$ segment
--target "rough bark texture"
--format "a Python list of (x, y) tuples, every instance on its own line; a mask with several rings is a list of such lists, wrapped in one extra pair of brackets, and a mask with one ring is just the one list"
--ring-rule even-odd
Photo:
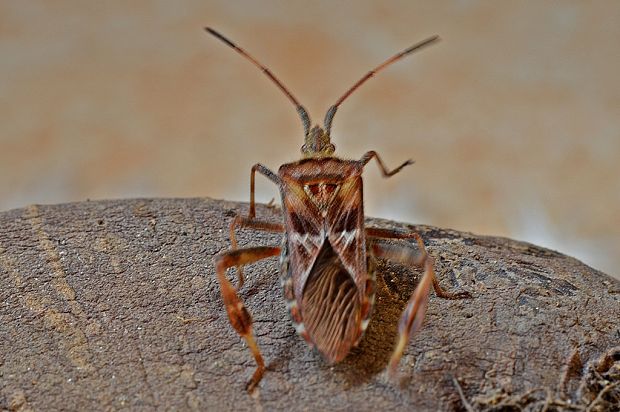
[[(436, 258), (436, 271), (444, 287), (471, 291), (473, 299), (450, 301), (432, 296), (424, 327), (411, 342), (400, 365), (400, 378), (394, 383), (382, 373), (394, 345), (397, 319), (419, 278), (420, 271), (384, 262), (379, 265), (377, 305), (369, 329), (360, 346), (341, 363), (330, 367), (295, 334), (282, 300), (276, 258), (246, 268), (248, 277), (240, 294), (254, 318), (257, 338), (269, 368), (254, 397), (244, 392), (244, 385), (254, 370), (253, 358), (227, 322), (211, 260), (214, 254), (229, 249), (228, 223), (237, 211), (246, 211), (246, 205), (203, 199), (160, 199), (89, 202), (51, 206), (36, 206), (0, 213), (0, 410), (120, 410), (405, 410), (546, 410), (573, 409), (612, 410), (620, 404), (620, 283), (570, 257), (526, 243), (423, 226), (413, 226), (371, 219), (366, 223), (388, 228), (416, 228), (424, 238), (431, 255)], [(240, 245), (279, 245), (280, 235), (241, 230)], [(279, 221), (279, 210), (262, 206), (257, 212), (268, 220)]]

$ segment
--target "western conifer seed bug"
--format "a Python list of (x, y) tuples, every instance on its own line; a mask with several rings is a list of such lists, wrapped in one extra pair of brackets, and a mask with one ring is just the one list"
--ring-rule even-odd
[[(328, 363), (340, 362), (360, 340), (368, 324), (375, 301), (375, 258), (381, 258), (424, 269), (424, 274), (408, 302), (399, 322), (397, 343), (388, 365), (388, 372), (394, 373), (410, 337), (420, 329), (428, 302), (431, 284), (439, 297), (454, 299), (470, 296), (467, 292), (450, 293), (443, 290), (434, 274), (434, 260), (427, 253), (422, 238), (413, 231), (398, 231), (364, 226), (362, 172), (367, 163), (375, 158), (384, 178), (391, 177), (413, 161), (409, 160), (392, 170), (387, 169), (378, 154), (370, 150), (358, 160), (345, 160), (334, 156), (335, 147), (330, 141), (332, 121), (340, 104), (363, 83), (394, 62), (438, 40), (437, 36), (431, 37), (396, 54), (366, 74), (342, 95), (327, 111), (323, 127), (312, 126), (306, 110), (272, 72), (235, 44), (213, 29), (205, 28), (208, 32), (249, 60), (271, 79), (295, 106), (303, 124), (305, 136), (301, 160), (282, 165), (276, 174), (258, 162), (250, 170), (250, 201), (248, 217), (237, 215), (230, 225), (231, 250), (218, 254), (214, 261), (223, 300), (231, 325), (246, 342), (258, 365), (246, 388), (251, 393), (263, 376), (265, 369), (264, 361), (252, 331), (252, 318), (237, 293), (245, 280), (241, 266), (279, 255), (281, 279), (285, 301), (297, 333), (320, 352)], [(279, 186), (284, 217), (283, 225), (256, 219), (254, 195), (256, 171)], [(263, 246), (238, 249), (235, 232), (236, 228), (248, 228), (284, 234), (281, 246)], [(237, 267), (238, 281), (237, 289), (227, 278), (226, 271), (232, 267)], [(408, 243), (400, 245), (390, 244), (388, 239), (415, 239), (417, 248)]]

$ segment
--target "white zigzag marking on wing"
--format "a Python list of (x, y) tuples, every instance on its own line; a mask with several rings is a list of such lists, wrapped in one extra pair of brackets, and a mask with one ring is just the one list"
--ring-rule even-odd
[(308, 253), (311, 253), (320, 246), (324, 236), (323, 231), (317, 236), (311, 236), (306, 233), (302, 235), (298, 233), (293, 233), (291, 236), (293, 242), (297, 242), (301, 244), (305, 248)]
[(358, 229), (355, 229), (350, 231), (343, 230), (345, 231), (340, 232), (340, 234), (336, 241), (339, 242), (343, 239), (344, 239), (344, 246), (345, 248), (350, 244), (352, 240), (354, 240), (357, 235), (358, 231)]

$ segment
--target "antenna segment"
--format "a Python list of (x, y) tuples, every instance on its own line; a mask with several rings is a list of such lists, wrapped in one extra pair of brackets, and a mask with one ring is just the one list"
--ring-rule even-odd
[(310, 129), (310, 119), (306, 110), (276, 76), (266, 67), (259, 62), (243, 49), (215, 30), (207, 26), (205, 30), (209, 33), (214, 36), (227, 45), (235, 50), (245, 58), (261, 69), (264, 74), (274, 82), (293, 104), (295, 106), (298, 113), (301, 118), (305, 133), (307, 135)]
[[(355, 91), (370, 78), (373, 77), (382, 70), (406, 56), (438, 41), (439, 37), (435, 35), (420, 42), (415, 44), (391, 57), (372, 70), (367, 73), (343, 94), (327, 111), (324, 122), (324, 129), (327, 136), (329, 137), (334, 116), (339, 106)], [(295, 107), (302, 121), (305, 135), (308, 136), (310, 131), (310, 118), (306, 110), (293, 95), (273, 73), (243, 49), (215, 30), (209, 27), (205, 27), (206, 31), (236, 51), (260, 69), (270, 80), (274, 82), (277, 86), (287, 97)]]
[(364, 83), (379, 72), (400, 59), (414, 52), (439, 40), (439, 36), (435, 35), (412, 46), (400, 52), (388, 59), (372, 70), (367, 73), (350, 88), (338, 99), (334, 105), (330, 106), (326, 114), (324, 122), (325, 131), (329, 136), (334, 116), (338, 108), (341, 104), (347, 98)]

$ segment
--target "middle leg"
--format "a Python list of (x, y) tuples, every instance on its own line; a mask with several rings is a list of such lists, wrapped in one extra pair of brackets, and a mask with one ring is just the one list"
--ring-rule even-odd
[[(229, 235), (231, 242), (231, 250), (238, 250), (238, 245), (236, 237), (236, 228), (248, 228), (275, 233), (280, 233), (284, 232), (284, 227), (282, 224), (263, 221), (253, 218), (237, 215), (230, 224), (229, 231)], [(242, 267), (243, 266), (239, 265), (236, 268), (238, 279), (238, 289), (243, 286), (245, 278)]]
[[(251, 168), (250, 179), (250, 202), (248, 216), (244, 217), (237, 215), (230, 225), (229, 231), (231, 242), (231, 249), (236, 250), (238, 246), (236, 236), (236, 228), (252, 228), (258, 230), (273, 232), (284, 232), (284, 227), (280, 224), (268, 222), (256, 219), (255, 202), (255, 176), (256, 172), (260, 173), (277, 185), (280, 185), (280, 178), (273, 172), (262, 164), (258, 163)], [(238, 278), (238, 289), (244, 284), (244, 277), (241, 265), (236, 267)]]

